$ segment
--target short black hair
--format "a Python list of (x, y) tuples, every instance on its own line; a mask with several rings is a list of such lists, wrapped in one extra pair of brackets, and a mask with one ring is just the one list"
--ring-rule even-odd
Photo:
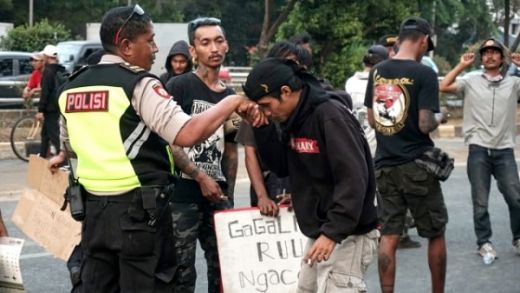
[(406, 40), (411, 40), (409, 41), (415, 42), (426, 35), (426, 34), (420, 31), (416, 30), (403, 30), (405, 31), (401, 31), (399, 35), (399, 42), (401, 43)]
[(290, 41), (298, 45), (306, 44), (310, 43), (311, 39), (312, 39), (310, 34), (307, 32), (301, 32), (291, 37)]
[(267, 53), (265, 57), (268, 58), (278, 58), (285, 59), (291, 54), (295, 55), (297, 62), (308, 70), (312, 67), (312, 57), (309, 51), (301, 46), (289, 41), (281, 41), (274, 44)]
[[(281, 86), (285, 85), (289, 87), (293, 91), (297, 91), (303, 89), (304, 84), (303, 82), (298, 76), (294, 75)], [(269, 96), (273, 97), (279, 100), (281, 99), (281, 87), (269, 94)], [(251, 99), (256, 102), (261, 99), (262, 98), (255, 100), (256, 99)]]
[(296, 57), (297, 53), (297, 48), (296, 44), (293, 43), (288, 41), (281, 41), (276, 43), (269, 49), (269, 50), (266, 55), (265, 58), (277, 58), (286, 59), (289, 55), (294, 54)]
[[(134, 6), (123, 6), (113, 8), (106, 12), (102, 19), (100, 30), (100, 37), (102, 45), (105, 51), (111, 53), (115, 53), (116, 51), (117, 44), (115, 44), (115, 38), (119, 29), (122, 28), (119, 34), (119, 40), (125, 39), (134, 40), (137, 36), (146, 32), (151, 22), (151, 18), (146, 13), (142, 15), (134, 13)], [(128, 22), (124, 22), (128, 19)]]
[(200, 27), (207, 26), (219, 26), (221, 29), (225, 37), (225, 33), (224, 29), (221, 24), (221, 20), (217, 18), (213, 17), (198, 17), (188, 23), (188, 34), (189, 42), (191, 46), (194, 46), (195, 35), (195, 31)]

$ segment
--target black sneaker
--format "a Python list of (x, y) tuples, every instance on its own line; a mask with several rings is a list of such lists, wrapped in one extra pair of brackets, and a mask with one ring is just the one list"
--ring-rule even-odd
[(405, 237), (402, 237), (398, 245), (398, 249), (418, 248), (420, 248), (421, 247), (421, 243), (417, 241), (412, 240), (409, 236)]

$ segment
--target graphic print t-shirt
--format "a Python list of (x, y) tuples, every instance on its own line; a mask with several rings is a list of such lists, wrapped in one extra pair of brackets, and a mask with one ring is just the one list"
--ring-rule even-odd
[[(187, 114), (192, 115), (200, 113), (205, 111), (227, 96), (235, 92), (231, 89), (227, 88), (221, 92), (212, 91), (195, 73), (190, 72), (173, 78), (167, 83), (167, 89), (174, 99), (182, 108)], [(224, 189), (226, 180), (222, 168), (221, 162), (224, 150), (225, 141), (224, 130), (222, 125), (208, 139), (201, 143), (191, 147), (183, 148), (190, 160), (194, 162), (198, 168), (202, 170), (220, 184)], [(181, 172), (180, 176), (181, 178), (176, 186), (174, 199), (185, 198), (183, 201), (196, 202), (202, 200), (202, 195), (198, 183), (192, 179), (189, 175)]]
[(376, 168), (399, 165), (412, 161), (419, 156), (428, 148), (434, 145), (429, 134), (423, 134), (419, 128), (419, 109), (430, 110), (435, 113), (439, 112), (439, 93), (437, 76), (433, 69), (412, 60), (391, 59), (378, 64), (372, 70), (369, 77), (365, 99), (365, 106), (372, 109), (374, 114), (377, 145), (375, 160)]

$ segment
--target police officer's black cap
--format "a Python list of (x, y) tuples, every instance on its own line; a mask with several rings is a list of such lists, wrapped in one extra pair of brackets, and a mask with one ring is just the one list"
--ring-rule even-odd
[(247, 78), (245, 85), (243, 85), (243, 89), (246, 96), (250, 98), (251, 100), (256, 101), (278, 90), (290, 80), (298, 69), (298, 65), (292, 60), (284, 60), (277, 58), (267, 58), (253, 67)]
[(500, 42), (493, 38), (489, 38), (482, 43), (479, 49), (479, 52), (481, 56), (483, 52), (484, 51), (489, 48), (492, 48), (498, 50), (504, 57), (504, 44), (503, 46)]
[(432, 38), (433, 32), (429, 23), (424, 19), (420, 17), (415, 16), (411, 16), (403, 21), (400, 28), (400, 34), (408, 30), (413, 30), (418, 31), (426, 35), (428, 35), (428, 51), (432, 51), (435, 47), (433, 43)]

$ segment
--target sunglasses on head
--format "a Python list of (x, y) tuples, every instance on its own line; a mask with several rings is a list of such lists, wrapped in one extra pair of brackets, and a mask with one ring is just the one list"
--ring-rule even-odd
[(221, 25), (221, 20), (217, 18), (213, 17), (200, 17), (202, 18), (198, 18), (189, 22), (189, 27), (190, 31), (193, 31), (202, 25)]
[(125, 25), (127, 24), (134, 14), (141, 16), (145, 14), (144, 10), (137, 4), (134, 7), (132, 12), (131, 13), (125, 20), (119, 28), (116, 33), (114, 40), (114, 44), (117, 46), (120, 40), (119, 38), (121, 33), (122, 32)]

